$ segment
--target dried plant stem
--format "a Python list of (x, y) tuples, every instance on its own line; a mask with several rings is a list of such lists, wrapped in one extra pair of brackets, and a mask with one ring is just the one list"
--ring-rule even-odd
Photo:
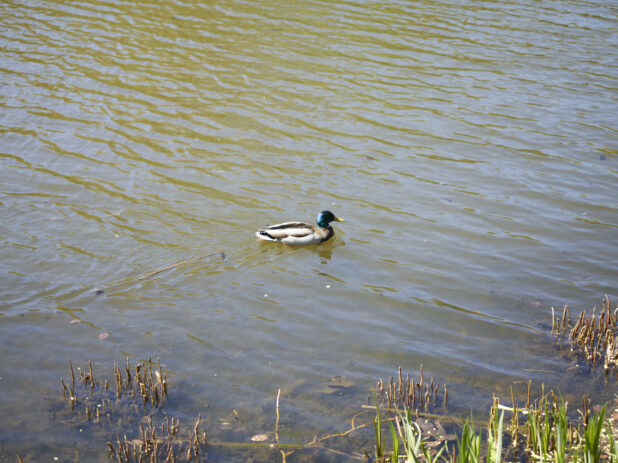
[[(461, 417), (457, 417), (423, 412), (419, 412), (415, 414), (418, 417), (433, 419), (446, 422), (455, 423), (461, 423)], [(385, 412), (396, 413), (401, 410), (394, 408), (382, 408), (381, 406), (381, 410)], [(376, 411), (375, 405), (362, 405), (361, 408), (368, 410)], [(356, 427), (358, 428), (366, 426), (366, 425)]]
[[(418, 382), (407, 373), (404, 379), (402, 368), (399, 367), (397, 378), (397, 384), (395, 384), (395, 377), (391, 376), (389, 382), (385, 384), (381, 378), (376, 387), (377, 399), (389, 409), (396, 408), (405, 408), (416, 411), (421, 410), (427, 411), (432, 404), (436, 402), (439, 397), (440, 389), (439, 384), (435, 382), (433, 376), (429, 382), (424, 381), (423, 368), (421, 364), (420, 369), (420, 378)], [(445, 406), (448, 392), (445, 384), (443, 405)]]
[(279, 416), (279, 402), (281, 390), (279, 387), (276, 399), (276, 413), (275, 434), (275, 441), (278, 445), (279, 443), (279, 437), (278, 433), (279, 421), (280, 414)]

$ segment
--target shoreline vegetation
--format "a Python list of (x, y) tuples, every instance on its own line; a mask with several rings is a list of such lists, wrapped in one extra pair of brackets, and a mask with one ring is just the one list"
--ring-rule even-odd
[[(257, 460), (286, 462), (310, 449), (319, 451), (344, 461), (373, 461), (377, 463), (426, 463), (449, 462), (454, 463), (515, 461), (592, 463), (602, 461), (618, 463), (618, 393), (610, 403), (596, 404), (585, 394), (580, 404), (570, 404), (559, 394), (541, 384), (541, 395), (533, 399), (531, 379), (529, 383), (525, 403), (519, 406), (511, 387), (511, 406), (505, 405), (494, 395), (488, 418), (449, 416), (447, 412), (448, 386), (425, 378), (421, 364), (418, 380), (401, 370), (388, 381), (379, 380), (372, 392), (373, 404), (360, 406), (361, 410), (352, 417), (349, 429), (301, 443), (279, 442), (279, 429), (281, 389), (277, 393), (274, 410), (274, 430), (269, 433), (253, 435), (248, 442), (229, 442), (209, 440), (200, 414), (190, 425), (181, 425), (179, 419), (169, 415), (165, 409), (168, 399), (168, 380), (160, 361), (150, 359), (131, 366), (128, 359), (122, 368), (114, 364), (112, 379), (96, 376), (91, 362), (76, 374), (69, 359), (70, 379), (62, 379), (65, 425), (82, 426), (93, 423), (109, 437), (106, 443), (110, 461), (120, 463), (196, 462), (208, 461), (207, 451), (215, 453), (224, 449), (233, 458), (250, 452)], [(588, 364), (591, 374), (604, 374), (605, 386), (618, 381), (618, 307), (612, 310), (609, 298), (605, 295), (601, 310), (583, 311), (575, 318), (571, 317), (569, 308), (565, 306), (560, 316), (552, 307), (552, 336), (557, 344), (569, 347), (571, 355)], [(337, 448), (344, 438), (365, 432), (362, 448), (350, 447), (350, 442)], [(17, 462), (29, 461), (17, 452)], [(320, 461), (310, 455), (301, 461)], [(434, 413), (440, 404), (443, 414)]]

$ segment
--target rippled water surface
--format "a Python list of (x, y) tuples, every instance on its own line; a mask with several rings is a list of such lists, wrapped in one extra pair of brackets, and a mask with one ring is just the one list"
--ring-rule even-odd
[[(344, 430), (378, 378), (424, 366), (425, 374), (449, 384), (454, 409), (485, 411), (493, 392), (510, 396), (510, 385), (534, 380), (575, 395), (594, 387), (593, 375), (565, 376), (570, 359), (557, 355), (549, 335), (552, 307), (591, 308), (605, 295), (618, 296), (616, 264), (618, 260), (617, 7), (614, 2), (586, 1), (430, 2), (201, 2), (8, 1), (0, 3), (0, 282), (0, 451), (79, 462), (78, 446), (92, 452), (89, 458), (107, 461), (106, 443), (65, 436), (51, 418), (47, 398), (61, 395), (59, 379), (67, 376), (67, 362), (108, 366), (128, 356), (136, 360), (159, 356), (169, 371), (170, 384), (186, 395), (174, 405), (184, 419), (201, 413), (223, 427), (234, 409), (243, 417), (264, 415), (265, 427), (222, 437), (243, 442), (253, 433), (272, 431), (275, 395), (281, 387), (281, 439), (296, 442), (310, 440), (315, 432)], [(255, 241), (254, 230), (263, 225), (291, 220), (312, 221), (325, 208), (344, 218), (332, 240), (320, 246), (297, 249)], [(202, 258), (140, 281), (147, 273), (190, 258), (217, 252), (225, 253)]]

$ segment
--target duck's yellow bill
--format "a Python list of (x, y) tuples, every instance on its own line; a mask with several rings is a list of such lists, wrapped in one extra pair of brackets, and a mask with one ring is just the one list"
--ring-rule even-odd
[(335, 221), (339, 222), (343, 222), (346, 221), (342, 218), (337, 217), (336, 216)]

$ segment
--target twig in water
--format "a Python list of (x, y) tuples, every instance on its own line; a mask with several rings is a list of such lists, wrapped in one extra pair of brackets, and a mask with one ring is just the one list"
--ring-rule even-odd
[(225, 254), (223, 251), (201, 255), (184, 261), (173, 264), (152, 272), (142, 276), (137, 279), (138, 281), (149, 278), (162, 272), (176, 267), (181, 265), (195, 261), (203, 258), (210, 257), (217, 255), (220, 255), (222, 260), (226, 259), (225, 258)]
[[(319, 447), (328, 451), (334, 451), (321, 443), (334, 437), (344, 437), (355, 431), (369, 426), (373, 424), (373, 420), (357, 426), (355, 422), (356, 417), (369, 412), (368, 410), (357, 413), (353, 416), (351, 421), (352, 427), (346, 431), (329, 435), (319, 438), (316, 434), (313, 440), (301, 446), (295, 448), (284, 454), (282, 452), (283, 459), (282, 463), (285, 463), (285, 457), (287, 457), (298, 451), (311, 447)], [(348, 455), (352, 458), (360, 460), (360, 458)], [(282, 446), (288, 446), (291, 444), (279, 444)], [(372, 410), (376, 410), (374, 406)], [(367, 459), (364, 459), (365, 462)]]

